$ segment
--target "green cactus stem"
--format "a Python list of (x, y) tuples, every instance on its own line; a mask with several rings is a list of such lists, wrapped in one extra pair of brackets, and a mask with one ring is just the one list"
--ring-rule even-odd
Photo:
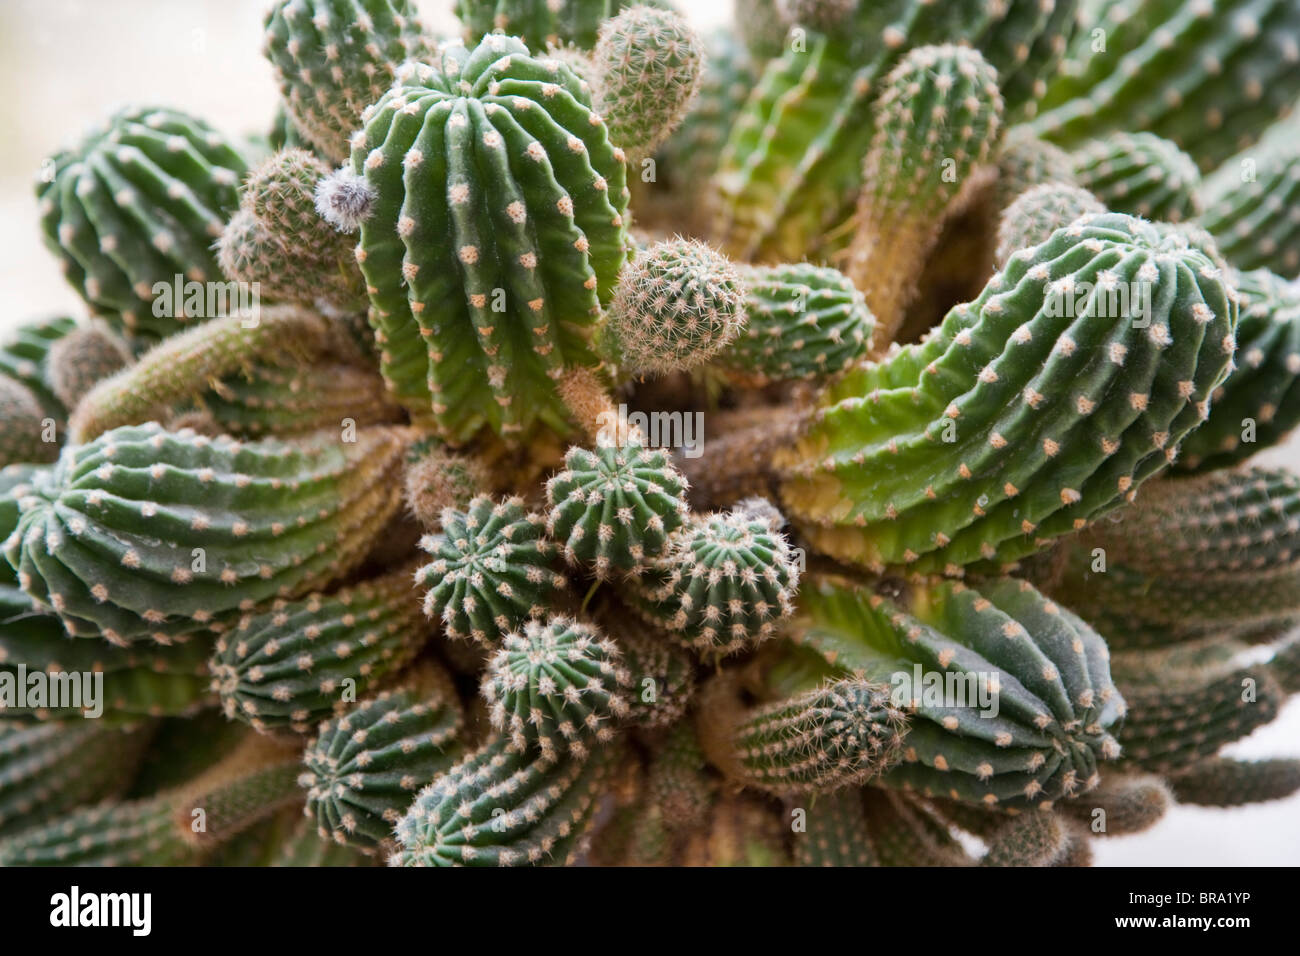
[(881, 864), (869, 837), (867, 820), (862, 796), (858, 789), (849, 787), (829, 793), (818, 794), (805, 809), (806, 815), (806, 830), (793, 836), (794, 863), (798, 866), (835, 867), (873, 867)]
[(1198, 191), (1201, 176), (1193, 160), (1169, 140), (1144, 132), (1140, 133), (1116, 133), (1083, 144), (1072, 155), (1075, 176), (1079, 185), (1094, 194), (1107, 209), (1144, 218), (1176, 223), (1196, 218), (1202, 213)]
[(878, 570), (890, 565), (957, 575), (972, 561), (1010, 563), (1111, 510), (1172, 460), (1184, 435), (1208, 416), (1210, 396), (1230, 370), (1237, 316), (1236, 298), (1215, 263), (1175, 227), (1151, 225), (1119, 214), (1079, 220), (1041, 244), (1014, 255), (974, 302), (955, 307), (926, 340), (845, 376), (823, 393), (817, 413), (795, 446), (778, 454), (775, 464), (786, 474), (781, 495), (797, 526), (812, 545), (831, 556)]
[(367, 283), (383, 372), (396, 398), (421, 422), (453, 442), (463, 442), (485, 427), (516, 438), (536, 420), (565, 431), (568, 427), (552, 381), (568, 367), (597, 365), (588, 340), (603, 306), (609, 303), (628, 251), (624, 155), (611, 142), (577, 76), (559, 60), (537, 59), (519, 40), (490, 34), (473, 50), (450, 44), (440, 48), (436, 66), (412, 65), (399, 73), (398, 83), (365, 113), (363, 126), (352, 138), (351, 176), (362, 177), (374, 203), (361, 227), (357, 257)]
[(1078, 185), (1074, 169), (1074, 162), (1069, 153), (1057, 146), (1039, 138), (1026, 125), (1017, 125), (1008, 129), (997, 158), (997, 179), (993, 186), (992, 204), (995, 210), (1002, 213), (1021, 195), (1031, 188), (1045, 184)]
[(75, 409), (81, 400), (97, 383), (133, 363), (134, 357), (125, 341), (101, 321), (75, 328), (60, 339), (54, 342), (49, 351), (46, 376), (51, 390), (66, 408)]
[(1300, 761), (1294, 758), (1247, 761), (1219, 757), (1193, 764), (1170, 778), (1170, 785), (1179, 803), (1218, 807), (1234, 807), (1287, 798), (1300, 789)]
[(358, 696), (412, 659), (428, 636), (427, 623), (421, 617), (418, 593), (413, 589), (409, 569), (401, 569), (330, 594), (312, 594), (297, 600), (281, 600), (262, 613), (248, 615), (218, 640), (211, 664), (213, 690), (219, 694), (227, 718), (243, 720), (263, 733), (285, 728), (304, 734), (325, 717), (344, 711)]
[(1003, 212), (998, 227), (995, 261), (999, 268), (1005, 268), (1011, 257), (1018, 251), (1036, 246), (1050, 238), (1057, 230), (1068, 226), (1081, 217), (1098, 215), (1105, 212), (1105, 207), (1091, 192), (1076, 185), (1052, 182), (1033, 186), (1021, 193)]
[(65, 276), (94, 312), (129, 339), (136, 348), (145, 347), (191, 323), (215, 316), (206, 314), (187, 315), (185, 301), (171, 301), (176, 283), (217, 281), (221, 276), (211, 246), (237, 204), (237, 186), (247, 170), (244, 159), (208, 124), (180, 111), (149, 107), (130, 107), (116, 113), (73, 149), (55, 154), (51, 174), (36, 184), (45, 243), (62, 262)]
[(441, 531), (423, 538), (420, 546), (435, 559), (415, 572), (417, 583), (427, 588), (424, 604), (425, 614), (441, 622), (447, 636), (457, 640), (471, 639), (485, 648), (496, 649), (502, 636), (515, 630), (525, 619), (542, 615), (547, 595), (566, 586), (565, 578), (549, 568), (555, 545), (545, 536), (542, 516), (524, 510), (522, 498), (514, 497), (497, 501), (487, 496), (476, 496), (464, 512), (446, 509), (441, 516)]
[(165, 643), (174, 631), (208, 626), (272, 599), (296, 597), (344, 576), (359, 564), (400, 506), (398, 472), (407, 437), (403, 429), (362, 429), (351, 443), (327, 432), (294, 442), (271, 441), (243, 443), (223, 436), (214, 440), (185, 431), (172, 432), (153, 424), (112, 429), (86, 445), (69, 447), (49, 474), (37, 474), (30, 494), (21, 499), (22, 515), (4, 547), (24, 592), (59, 616), (73, 636), (91, 632), (120, 645), (152, 636)]
[(22, 324), (8, 332), (0, 341), (0, 376), (15, 380), (27, 386), (37, 398), (46, 414), (62, 424), (68, 413), (68, 408), (57, 396), (48, 383), (50, 350), (57, 341), (77, 328), (77, 322), (71, 318), (61, 316)]
[(1107, 773), (1099, 786), (1084, 796), (1061, 804), (1061, 811), (1077, 820), (1099, 836), (1123, 836), (1145, 831), (1157, 825), (1174, 801), (1174, 796), (1163, 779), (1155, 775), (1138, 773), (1119, 774)]
[(51, 461), (58, 456), (57, 429), (54, 420), (47, 417), (37, 398), (27, 386), (16, 380), (0, 375), (0, 467), (23, 463), (41, 463)]
[(1003, 131), (1004, 104), (998, 89), (998, 73), (976, 49), (960, 46), (923, 46), (908, 52), (884, 80), (884, 88), (875, 106), (875, 132), (864, 167), (865, 186), (858, 200), (855, 233), (848, 254), (847, 275), (864, 292), (877, 320), (875, 347), (880, 350), (895, 338), (906, 307), (916, 295), (916, 282), (924, 262), (937, 241), (945, 213), (991, 161)]
[(406, 685), (357, 704), (337, 719), (326, 721), (304, 754), (305, 769), (297, 781), (307, 792), (306, 814), (315, 818), (320, 838), (368, 850), (392, 840), (392, 830), (421, 790), (449, 768), (462, 756), (459, 738), (462, 719), (461, 708), (448, 674), (443, 673), (434, 678)]
[(570, 863), (578, 844), (592, 825), (599, 797), (604, 791), (622, 755), (618, 745), (595, 748), (586, 758), (567, 757), (557, 760), (516, 749), (506, 737), (492, 737), (484, 747), (464, 759), (422, 791), (395, 829), (399, 847), (389, 862), (404, 866), (503, 866)]
[(530, 48), (540, 50), (571, 44), (588, 51), (595, 45), (601, 24), (618, 13), (628, 0), (456, 0), (455, 13), (464, 25), (467, 42), (477, 43), (490, 33), (496, 32), (521, 37)]
[(982, 806), (1014, 809), (1046, 806), (1094, 788), (1102, 777), (1100, 765), (1120, 755), (1116, 734), (1125, 703), (1110, 678), (1105, 641), (1078, 618), (1023, 582), (1005, 578), (983, 581), (977, 591), (956, 582), (936, 581), (911, 585), (899, 596), (832, 578), (820, 578), (804, 590), (801, 614), (791, 630), (793, 640), (817, 651), (837, 672), (885, 682), (910, 717), (901, 762), (881, 775), (878, 784)]
[(336, 164), (347, 160), (349, 135), (359, 126), (362, 111), (381, 97), (393, 82), (398, 65), (408, 60), (425, 60), (434, 55), (436, 42), (424, 33), (415, 4), (409, 0), (277, 0), (265, 16), (263, 52), (272, 65), (280, 89), (283, 107), (296, 133), (324, 158)]
[(602, 618), (602, 625), (616, 640), (623, 653), (624, 666), (632, 682), (626, 696), (629, 710), (623, 722), (649, 729), (667, 727), (678, 722), (693, 699), (696, 685), (696, 661), (690, 653), (676, 644), (668, 633), (639, 620), (634, 611), (615, 603)]
[(474, 457), (455, 453), (436, 443), (425, 441), (414, 444), (409, 454), (404, 481), (404, 495), (408, 511), (426, 529), (435, 533), (441, 526), (441, 514), (447, 509), (462, 511), (468, 508), (471, 501), (490, 487), (491, 482), (486, 465)]

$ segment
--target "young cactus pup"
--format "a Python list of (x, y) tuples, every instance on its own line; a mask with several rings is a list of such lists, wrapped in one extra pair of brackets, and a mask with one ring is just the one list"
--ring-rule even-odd
[(1115, 134), (1084, 144), (1073, 155), (1074, 173), (1079, 185), (1094, 194), (1108, 210), (1155, 220), (1176, 223), (1196, 218), (1201, 212), (1199, 196), (1200, 175), (1192, 159), (1171, 142), (1149, 133)]
[(947, 46), (920, 47), (907, 54), (888, 77), (876, 108), (876, 133), (864, 167), (865, 186), (858, 201), (856, 232), (849, 253), (848, 275), (865, 293), (878, 322), (876, 347), (879, 352), (892, 341), (902, 321), (904, 309), (915, 295), (915, 283), (925, 258), (937, 240), (944, 213), (991, 160), (1002, 135), (1004, 104), (998, 89), (998, 73), (974, 48)]

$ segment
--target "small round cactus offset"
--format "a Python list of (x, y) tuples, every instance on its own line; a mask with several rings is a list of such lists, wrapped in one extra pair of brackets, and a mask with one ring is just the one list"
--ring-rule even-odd
[(265, 16), (264, 52), (276, 74), (286, 110), (297, 133), (320, 155), (335, 165), (348, 159), (348, 138), (357, 127), (363, 110), (380, 98), (393, 82), (397, 66), (408, 60), (426, 60), (432, 56), (437, 43), (425, 34), (412, 0), (276, 0)]
[(94, 312), (140, 347), (147, 346), (191, 323), (213, 315), (186, 315), (183, 294), (177, 302), (176, 284), (217, 280), (221, 275), (211, 246), (238, 203), (237, 188), (247, 169), (244, 158), (206, 122), (172, 109), (131, 107), (115, 114), (74, 149), (54, 155), (50, 174), (36, 184), (46, 244), (62, 260), (65, 276)]
[(541, 50), (571, 44), (583, 50), (589, 49), (595, 44), (601, 23), (615, 15), (627, 0), (456, 0), (455, 11), (464, 26), (468, 42), (478, 42), (487, 34), (495, 32), (520, 37), (532, 49)]
[(548, 533), (571, 563), (589, 566), (598, 578), (607, 578), (618, 572), (640, 572), (667, 547), (668, 536), (686, 521), (690, 512), (685, 498), (686, 482), (663, 450), (647, 448), (635, 437), (624, 444), (602, 443), (592, 450), (574, 446), (565, 456), (565, 469), (548, 480), (547, 494), (551, 507), (547, 517)]
[(306, 814), (314, 818), (321, 837), (370, 851), (392, 839), (392, 830), (420, 791), (459, 759), (460, 705), (448, 681), (431, 695), (413, 687), (402, 687), (357, 704), (343, 716), (322, 724), (318, 735), (303, 755), (304, 771), (297, 780), (307, 793)]
[(768, 516), (739, 509), (732, 512), (699, 517), (675, 533), (664, 557), (654, 562), (647, 578), (636, 586), (638, 607), (654, 622), (671, 632), (677, 640), (706, 659), (716, 659), (749, 650), (773, 636), (780, 621), (792, 612), (801, 569), (787, 541)]
[(305, 150), (291, 149), (274, 154), (252, 171), (241, 192), (241, 208), (224, 230), (218, 244), (218, 259), (225, 274), (235, 280), (260, 283), (266, 298), (308, 304), (323, 303), (341, 309), (363, 310), (367, 300), (364, 281), (354, 259), (354, 240), (322, 219), (316, 208), (317, 187), (330, 172), (322, 161)]
[(593, 745), (607, 744), (615, 734), (615, 721), (626, 716), (630, 708), (626, 697), (631, 680), (618, 645), (589, 625), (562, 616), (545, 622), (526, 621), (522, 631), (506, 635), (497, 653), (488, 663), (481, 691), (491, 708), (492, 728), (509, 737), (517, 748), (536, 747), (544, 757), (555, 759), (561, 751), (585, 758)]
[(83, 397), (99, 382), (131, 364), (134, 359), (126, 342), (102, 322), (94, 322), (73, 330), (51, 346), (48, 358), (47, 379), (51, 389), (68, 409), (74, 409)]
[(19, 381), (0, 375), (0, 423), (4, 427), (0, 438), (0, 466), (30, 462), (48, 462), (57, 457), (58, 451), (52, 419), (48, 419), (37, 398), (27, 386)]
[(434, 64), (407, 64), (392, 89), (365, 111), (362, 127), (353, 135), (349, 175), (364, 179), (374, 203), (361, 226), (357, 256), (370, 293), (370, 317), (381, 349), (381, 368), (396, 398), (410, 410), (414, 420), (453, 442), (464, 442), (483, 429), (518, 438), (537, 421), (566, 431), (568, 419), (553, 382), (569, 367), (598, 365), (589, 340), (628, 255), (626, 160), (593, 110), (583, 82), (560, 60), (535, 57), (518, 39), (492, 34), (471, 50), (455, 43), (441, 46)]
[(423, 603), (426, 615), (441, 621), (448, 637), (473, 640), (485, 647), (496, 649), (502, 636), (514, 630), (526, 619), (543, 615), (548, 594), (565, 586), (564, 576), (549, 569), (555, 545), (545, 536), (544, 520), (540, 515), (526, 511), (521, 498), (509, 498), (498, 502), (487, 496), (476, 496), (464, 511), (448, 509), (441, 516), (442, 530), (421, 540), (421, 547), (435, 559), (416, 572), (416, 582), (428, 589)]
[(702, 42), (686, 20), (672, 10), (645, 5), (633, 6), (603, 24), (592, 57), (591, 79), (596, 107), (607, 125), (612, 140), (634, 161), (650, 155), (671, 134), (691, 107), (696, 96), (704, 60)]
[(633, 374), (662, 375), (699, 366), (724, 349), (745, 327), (745, 288), (739, 270), (723, 256), (699, 240), (679, 239), (656, 244), (639, 253), (622, 274), (605, 326), (606, 346), (621, 367)]
[(434, 441), (422, 441), (414, 444), (409, 452), (404, 480), (405, 501), (409, 511), (423, 527), (432, 531), (440, 527), (442, 513), (447, 509), (462, 510), (491, 484), (485, 467), (473, 457), (456, 454)]
[(1082, 187), (1061, 183), (1044, 183), (1025, 190), (1003, 211), (998, 230), (998, 242), (995, 257), (999, 267), (1004, 267), (1012, 254), (1045, 241), (1058, 229), (1069, 225), (1081, 217), (1101, 214), (1106, 211), (1104, 205), (1090, 192)]

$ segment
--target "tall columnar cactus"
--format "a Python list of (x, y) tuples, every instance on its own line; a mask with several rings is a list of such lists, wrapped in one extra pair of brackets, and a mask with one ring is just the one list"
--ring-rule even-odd
[(212, 685), (228, 718), (243, 720), (261, 732), (286, 728), (305, 733), (321, 720), (342, 710), (361, 693), (414, 658), (427, 636), (427, 624), (421, 616), (419, 599), (406, 568), (333, 593), (315, 593), (300, 599), (278, 601), (264, 612), (247, 615), (218, 639), (211, 664)]
[(878, 348), (892, 341), (913, 296), (922, 265), (934, 245), (945, 213), (992, 158), (1003, 133), (1004, 107), (996, 71), (977, 50), (961, 45), (922, 46), (909, 52), (885, 78), (875, 109), (875, 133), (864, 165), (864, 188), (858, 198), (855, 233), (849, 252), (848, 276), (865, 292), (878, 322)]
[(961, 43), (979, 51), (997, 73), (1009, 120), (1031, 112), (1042, 82), (1054, 73), (1063, 51), (1063, 40), (1072, 31), (1077, 4), (1074, 0), (1045, 4), (1035, 0), (1016, 0), (995, 4), (965, 0), (945, 7), (944, 16), (936, 16), (927, 0), (893, 0), (887, 3), (857, 2), (848, 20), (827, 33), (809, 29), (803, 44), (790, 44), (766, 66), (725, 147), (716, 181), (724, 201), (720, 225), (725, 250), (741, 259), (794, 260), (835, 248), (838, 229), (850, 215), (864, 179), (861, 158), (868, 153), (874, 135), (873, 108), (884, 78), (910, 49), (928, 44)]
[(1175, 468), (1187, 471), (1204, 471), (1231, 466), (1281, 441), (1300, 423), (1300, 289), (1270, 272), (1260, 269), (1233, 277), (1241, 298), (1234, 370), (1213, 394), (1210, 417), (1185, 439)]
[(440, 48), (436, 66), (414, 65), (400, 73), (397, 84), (365, 113), (364, 125), (352, 138), (351, 172), (363, 178), (374, 198), (369, 217), (361, 224), (357, 257), (369, 288), (371, 320), (381, 346), (383, 372), (396, 396), (418, 420), (457, 442), (486, 427), (516, 435), (537, 419), (568, 429), (551, 380), (568, 366), (596, 365), (588, 340), (601, 308), (609, 302), (627, 254), (624, 154), (612, 144), (577, 76), (558, 60), (536, 58), (516, 39), (490, 34), (472, 51), (454, 44)]
[(1280, 631), (1300, 619), (1300, 477), (1278, 469), (1248, 468), (1159, 481), (1133, 505), (1119, 512), (1115, 521), (1100, 522), (1082, 536), (1068, 540), (1035, 571), (1053, 595), (1091, 620), (1116, 648), (1175, 643), (1190, 637)]
[(1012, 255), (1019, 251), (1045, 242), (1058, 229), (1066, 227), (1081, 217), (1098, 215), (1106, 211), (1104, 205), (1089, 191), (1079, 186), (1052, 182), (1034, 186), (1021, 193), (1002, 213), (998, 228), (998, 242), (995, 254), (995, 260), (999, 268), (1005, 268)]
[(699, 730), (706, 752), (715, 765), (734, 782), (773, 794), (829, 793), (874, 779), (900, 758), (905, 729), (905, 715), (891, 703), (888, 685), (856, 679), (835, 681), (793, 697), (746, 711), (716, 692), (707, 692), (699, 713)]
[(355, 261), (354, 240), (322, 218), (316, 208), (316, 188), (331, 172), (322, 160), (303, 149), (290, 149), (273, 154), (252, 171), (241, 190), (241, 208), (226, 226), (218, 242), (218, 260), (225, 275), (240, 282), (257, 283), (267, 298), (311, 305), (320, 302), (339, 309), (359, 311), (367, 304), (365, 283)]
[(1178, 0), (1103, 0), (1081, 6), (1080, 26), (1060, 74), (1048, 87), (1033, 127), (1049, 138), (1066, 144), (1119, 131), (1143, 130), (1174, 141), (1206, 171), (1251, 142), (1273, 119), (1290, 108), (1300, 90), (1300, 40), (1300, 8), (1288, 0), (1225, 0), (1191, 4)]
[(146, 346), (210, 314), (186, 315), (187, 292), (178, 298), (175, 291), (178, 283), (219, 281), (221, 275), (211, 247), (237, 203), (237, 187), (247, 169), (243, 157), (207, 123), (177, 110), (134, 106), (118, 112), (75, 147), (52, 157), (52, 172), (36, 184), (46, 245), (62, 260), (65, 276), (94, 312), (138, 346)]
[(59, 616), (72, 635), (100, 635), (120, 645), (151, 636), (166, 643), (169, 633), (205, 627), (273, 598), (300, 595), (345, 575), (359, 563), (400, 505), (400, 487), (395, 478), (407, 437), (401, 429), (362, 429), (350, 443), (330, 434), (318, 434), (294, 443), (274, 441), (243, 443), (222, 436), (214, 440), (187, 431), (170, 432), (151, 424), (117, 428), (84, 445), (68, 448), (51, 472), (35, 476), (31, 493), (19, 503), (24, 513), (4, 547), (24, 591)]
[(590, 566), (599, 579), (644, 570), (648, 561), (661, 555), (667, 547), (669, 535), (687, 521), (686, 482), (663, 450), (645, 447), (639, 439), (620, 444), (611, 440), (590, 450), (575, 446), (565, 455), (565, 469), (547, 481), (548, 502), (547, 529), (570, 563)]
[(1125, 703), (1111, 680), (1106, 642), (1077, 616), (1045, 598), (1027, 583), (1004, 577), (982, 582), (978, 591), (953, 582), (916, 583), (897, 598), (831, 578), (822, 578), (804, 590), (802, 611), (791, 636), (822, 655), (837, 674), (846, 672), (888, 684), (894, 702), (909, 715), (901, 762), (881, 775), (880, 784), (983, 806), (1008, 808), (1044, 806), (1095, 788), (1103, 772), (1101, 764), (1121, 755), (1116, 737)]
[(699, 517), (674, 533), (664, 556), (653, 563), (648, 574), (633, 586), (637, 606), (647, 618), (672, 633), (676, 641), (707, 659), (716, 659), (749, 650), (773, 636), (781, 620), (793, 612), (793, 598), (799, 583), (800, 568), (786, 538), (768, 515), (741, 509)]
[(1167, 139), (1144, 133), (1116, 133), (1083, 144), (1072, 154), (1075, 176), (1079, 185), (1093, 193), (1107, 209), (1144, 218), (1176, 223), (1196, 218), (1202, 212), (1199, 195), (1200, 174), (1191, 158)]
[(80, 806), (113, 798), (126, 791), (150, 737), (151, 728), (145, 727), (124, 731), (90, 721), (27, 726), (0, 722), (0, 837), (28, 829), (60, 816)]
[(510, 738), (514, 746), (524, 751), (533, 746), (547, 759), (557, 759), (562, 750), (578, 758), (586, 758), (592, 745), (608, 744), (615, 734), (615, 720), (628, 714), (629, 705), (625, 696), (632, 681), (617, 644), (589, 625), (563, 616), (545, 621), (526, 621), (521, 631), (505, 635), (500, 650), (489, 660), (481, 690), (491, 708), (490, 717), (494, 730)]
[(1078, 221), (1041, 244), (1014, 255), (974, 302), (955, 307), (927, 340), (844, 377), (823, 394), (820, 409), (797, 443), (776, 461), (786, 471), (783, 499), (809, 543), (834, 556), (874, 568), (903, 565), (913, 571), (958, 574), (971, 561), (1011, 562), (1111, 510), (1174, 458), (1181, 438), (1208, 415), (1210, 396), (1230, 369), (1237, 318), (1236, 296), (1213, 260), (1175, 228), (1152, 225), (1120, 215), (1101, 215)]
[(274, 69), (285, 109), (297, 133), (319, 154), (332, 163), (340, 163), (348, 157), (348, 138), (360, 124), (360, 113), (379, 98), (393, 82), (397, 66), (408, 60), (425, 60), (432, 56), (437, 43), (425, 34), (414, 3), (409, 0), (277, 0), (266, 14), (264, 52)]
[(1205, 180), (1203, 191), (1205, 210), (1201, 223), (1214, 237), (1224, 257), (1240, 269), (1267, 268), (1289, 278), (1300, 277), (1300, 215), (1296, 211), (1300, 198), (1300, 121), (1292, 119), (1277, 124), (1255, 145), (1228, 159)]
[(745, 326), (735, 341), (714, 360), (718, 365), (756, 384), (795, 380), (825, 380), (845, 370), (864, 357), (876, 322), (861, 292), (840, 271), (806, 264), (742, 267), (741, 280), (746, 292), (744, 300)]
[(599, 798), (622, 756), (619, 745), (596, 747), (588, 758), (568, 757), (558, 760), (514, 747), (506, 737), (494, 737), (481, 749), (470, 755), (422, 791), (395, 829), (399, 847), (390, 861), (402, 866), (502, 866), (570, 863), (578, 843), (592, 825)]
[(643, 4), (631, 7), (603, 23), (592, 56), (590, 75), (595, 105), (608, 127), (610, 137), (635, 162), (650, 155), (679, 124), (692, 105), (703, 68), (703, 44), (687, 21), (673, 10)]
[(135, 360), (126, 342), (102, 322), (94, 322), (74, 329), (53, 344), (48, 354), (46, 378), (50, 388), (66, 408), (75, 409), (79, 402), (99, 382), (131, 364)]
[(743, 330), (745, 289), (739, 271), (726, 258), (699, 240), (678, 239), (656, 244), (638, 253), (621, 275), (603, 332), (602, 347), (618, 365), (633, 374), (661, 375), (698, 366), (723, 350)]
[(565, 586), (565, 578), (548, 567), (555, 547), (545, 534), (543, 517), (525, 510), (521, 498), (509, 498), (498, 502), (487, 496), (476, 496), (464, 511), (444, 510), (440, 531), (421, 540), (421, 547), (435, 559), (416, 572), (416, 581), (427, 589), (423, 607), (427, 616), (440, 621), (448, 637), (460, 640), (470, 639), (487, 648), (497, 648), (501, 637), (517, 628), (524, 620), (541, 615), (548, 594)]
[(464, 25), (468, 42), (479, 42), (486, 34), (497, 32), (520, 37), (533, 49), (545, 50), (549, 47), (573, 44), (582, 49), (589, 49), (596, 44), (600, 23), (615, 15), (627, 0), (456, 0), (455, 12)]
[(460, 759), (461, 706), (445, 673), (430, 686), (403, 686), (358, 703), (339, 718), (324, 722), (303, 756), (305, 769), (297, 781), (307, 792), (306, 814), (315, 818), (320, 838), (369, 850), (392, 840), (392, 830), (421, 790)]

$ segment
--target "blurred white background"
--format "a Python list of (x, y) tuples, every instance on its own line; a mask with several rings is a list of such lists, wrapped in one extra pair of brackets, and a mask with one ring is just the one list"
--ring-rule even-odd
[[(261, 57), (261, 22), (269, 0), (0, 0), (0, 127), (5, 133), (0, 165), (0, 330), (49, 312), (80, 315), (80, 300), (64, 282), (55, 261), (42, 247), (31, 186), (42, 159), (123, 104), (137, 102), (174, 106), (199, 114), (231, 136), (264, 131), (270, 123), (277, 94), (269, 67)], [(1300, 797), (1238, 811), (1177, 807), (1156, 830), (1133, 837), (1093, 842), (1099, 865), (1300, 865)], [(1294, 698), (1278, 720), (1227, 752), (1242, 757), (1300, 756), (1300, 699)], [(729, 22), (731, 0), (678, 0), (701, 27)], [(449, 35), (457, 30), (450, 0), (418, 0), (427, 24)], [(1300, 440), (1261, 458), (1300, 470)]]

